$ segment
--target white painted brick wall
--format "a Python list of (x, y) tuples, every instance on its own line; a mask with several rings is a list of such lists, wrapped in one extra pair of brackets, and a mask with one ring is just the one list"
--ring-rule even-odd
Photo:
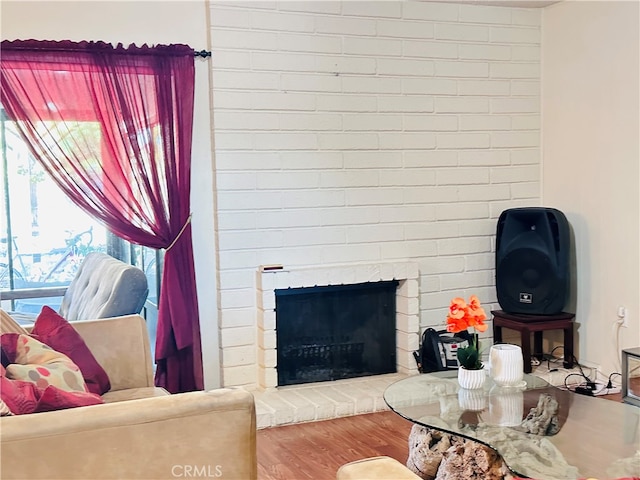
[[(218, 235), (223, 376), (225, 385), (273, 384), (273, 369), (260, 370), (257, 364), (273, 366), (274, 357), (258, 352), (258, 342), (274, 342), (276, 338), (262, 333), (272, 330), (274, 319), (266, 315), (259, 326), (255, 271), (259, 265), (277, 263), (292, 267), (361, 262), (410, 261), (419, 266), (419, 311), (419, 327), (442, 326), (450, 298), (478, 294), (487, 310), (497, 306), (493, 281), (493, 251), (496, 219), (505, 208), (539, 205), (540, 63), (540, 9), (425, 2), (361, 2), (351, 1), (215, 2), (210, 3)], [(412, 364), (408, 350), (398, 364)], [(414, 347), (408, 337), (403, 347)]]

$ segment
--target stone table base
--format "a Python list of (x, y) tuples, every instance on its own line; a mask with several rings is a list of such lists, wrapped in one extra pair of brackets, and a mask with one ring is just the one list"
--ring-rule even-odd
[(406, 466), (424, 480), (468, 480), (472, 479), (485, 480), (509, 480), (513, 477), (501, 458), (494, 450), (479, 443), (468, 440), (437, 430), (414, 424), (409, 437), (409, 455)]

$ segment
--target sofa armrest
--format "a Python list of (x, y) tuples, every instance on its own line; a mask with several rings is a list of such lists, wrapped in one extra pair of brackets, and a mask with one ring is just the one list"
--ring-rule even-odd
[(253, 397), (249, 392), (239, 389), (218, 389), (206, 392), (202, 391), (27, 415), (0, 418), (2, 463), (0, 477), (4, 479), (173, 479), (181, 477), (208, 477), (226, 479), (253, 480), (257, 478), (255, 403)]
[(154, 385), (152, 360), (148, 333), (145, 321), (140, 315), (130, 315), (94, 320), (75, 321), (70, 323), (82, 337), (100, 365), (104, 368), (109, 378), (112, 391), (122, 390), (131, 388), (150, 387)]

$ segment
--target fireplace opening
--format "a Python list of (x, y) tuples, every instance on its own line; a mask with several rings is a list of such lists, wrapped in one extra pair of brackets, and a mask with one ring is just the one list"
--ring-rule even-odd
[(393, 280), (345, 285), (276, 289), (277, 372), (278, 386), (292, 385), (383, 374), (396, 372), (396, 290), (400, 282)]

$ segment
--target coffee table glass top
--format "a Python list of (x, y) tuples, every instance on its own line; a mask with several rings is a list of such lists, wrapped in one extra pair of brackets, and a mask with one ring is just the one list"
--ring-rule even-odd
[(640, 408), (616, 401), (576, 394), (552, 386), (539, 377), (525, 373), (523, 385), (509, 388), (497, 387), (488, 376), (483, 389), (467, 390), (459, 388), (456, 370), (410, 376), (387, 387), (384, 396), (385, 402), (395, 412), (414, 423), (483, 443), (497, 451), (510, 469), (518, 475), (540, 480), (571, 480), (590, 477), (605, 479), (640, 476)]

